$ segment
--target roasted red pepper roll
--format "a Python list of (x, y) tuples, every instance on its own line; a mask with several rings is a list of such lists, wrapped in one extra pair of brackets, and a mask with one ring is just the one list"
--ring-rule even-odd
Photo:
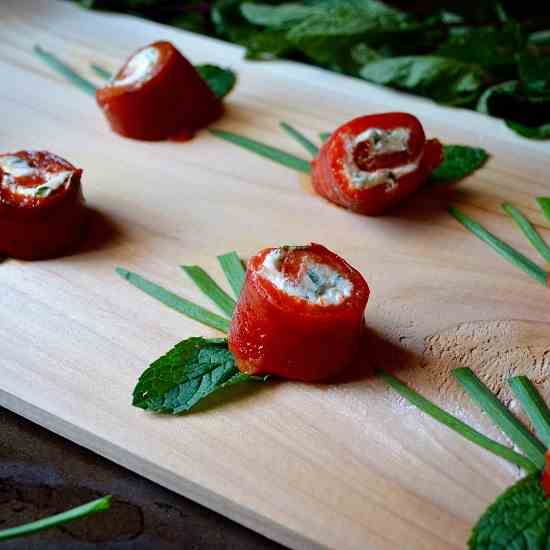
[(356, 357), (360, 343), (364, 313), (370, 290), (361, 274), (338, 256), (319, 244), (312, 244), (308, 246), (271, 248), (261, 251), (249, 261), (244, 285), (231, 323), (228, 347), (234, 355), (239, 369), (247, 374), (273, 374), (289, 379), (309, 382), (329, 380), (341, 372)]
[(0, 155), (0, 254), (20, 259), (31, 260), (55, 256), (67, 251), (81, 236), (86, 214), (81, 186), (81, 177), (82, 171), (63, 159), (46, 151), (20, 151), (16, 153)]
[(96, 98), (99, 105), (103, 110), (113, 131), (125, 137), (143, 140), (162, 140), (185, 132), (191, 133), (205, 126), (220, 116), (222, 112), (222, 105), (190, 62), (170, 42), (156, 42), (135, 52), (110, 83), (97, 91)]
[(426, 140), (423, 127), (416, 117), (406, 113), (387, 113), (356, 118), (338, 128), (324, 144), (312, 165), (312, 183), (317, 192), (330, 201), (364, 215), (379, 215), (395, 206), (416, 191), (443, 159), (442, 147), (438, 139)]

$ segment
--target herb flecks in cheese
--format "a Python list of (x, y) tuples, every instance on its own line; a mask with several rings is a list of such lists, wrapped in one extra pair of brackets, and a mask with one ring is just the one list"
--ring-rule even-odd
[(299, 298), (316, 305), (338, 305), (350, 297), (353, 289), (353, 284), (336, 270), (326, 265), (313, 261), (304, 260), (296, 279), (288, 279), (281, 271), (281, 265), (284, 258), (291, 248), (286, 247), (273, 250), (266, 256), (260, 270), (259, 274), (271, 282), (275, 287), (291, 296)]
[(124, 70), (123, 76), (120, 78), (115, 78), (112, 83), (113, 86), (130, 86), (147, 80), (152, 74), (160, 56), (159, 51), (156, 47), (151, 46), (142, 50), (130, 59)]
[(344, 168), (353, 187), (360, 189), (373, 187), (385, 184), (388, 192), (396, 188), (398, 180), (403, 176), (417, 170), (422, 154), (409, 163), (400, 166), (389, 168), (383, 168), (371, 171), (362, 170), (356, 163), (354, 157), (354, 152), (357, 146), (363, 143), (368, 144), (368, 149), (373, 157), (407, 151), (410, 137), (410, 130), (406, 128), (397, 128), (390, 130), (375, 128), (371, 128), (352, 138), (348, 138), (345, 145), (346, 149), (346, 157), (344, 163)]
[[(46, 197), (53, 193), (54, 191), (68, 183), (74, 172), (68, 171), (48, 172), (37, 168), (28, 163), (25, 159), (12, 155), (0, 156), (0, 168), (3, 174), (1, 185), (7, 187), (11, 193), (29, 198)], [(35, 185), (21, 185), (16, 181), (20, 178), (36, 178), (38, 183)]]

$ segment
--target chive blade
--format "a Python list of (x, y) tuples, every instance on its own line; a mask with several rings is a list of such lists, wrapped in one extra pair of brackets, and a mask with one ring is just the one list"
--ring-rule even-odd
[(167, 306), (200, 323), (225, 333), (228, 332), (230, 324), (228, 320), (167, 290), (135, 273), (128, 271), (122, 267), (117, 267), (116, 272), (131, 284), (162, 303)]
[(33, 52), (45, 62), (52, 69), (63, 76), (73, 84), (89, 95), (95, 96), (96, 88), (91, 82), (81, 76), (74, 70), (51, 53), (43, 49), (38, 45), (34, 45)]
[(240, 258), (235, 251), (219, 256), (217, 258), (229, 284), (233, 290), (236, 297), (238, 299), (245, 279), (245, 270)]
[(101, 498), (71, 509), (61, 513), (19, 526), (0, 531), (0, 541), (4, 541), (34, 534), (47, 529), (68, 523), (109, 509), (111, 502), (111, 496), (106, 496)]
[(495, 425), (501, 429), (523, 452), (539, 469), (543, 469), (545, 465), (545, 447), (498, 399), (479, 379), (470, 368), (459, 368), (453, 370), (453, 374), (463, 387), (468, 394), (491, 419)]
[(508, 382), (515, 396), (521, 404), (523, 409), (530, 419), (533, 424), (538, 435), (547, 448), (550, 448), (550, 410), (535, 387), (526, 376), (517, 376), (509, 379)]
[(527, 239), (542, 257), (545, 261), (550, 262), (550, 248), (546, 243), (537, 230), (525, 216), (515, 207), (509, 203), (504, 203), (502, 206), (503, 210), (513, 219)]
[(104, 80), (108, 81), (112, 79), (112, 75), (110, 71), (109, 71), (103, 67), (94, 63), (93, 62), (90, 66), (96, 75)]
[(380, 374), (381, 378), (400, 395), (423, 412), (462, 437), (497, 456), (504, 459), (513, 464), (522, 468), (528, 472), (535, 472), (537, 468), (529, 459), (509, 448), (487, 437), (454, 416), (444, 410), (408, 386), (400, 380), (387, 372), (381, 370)]
[(303, 134), (287, 123), (285, 122), (280, 122), (281, 128), (301, 145), (314, 157), (316, 157), (319, 151), (319, 147), (310, 140)]
[(190, 266), (181, 266), (186, 273), (203, 293), (213, 302), (231, 319), (236, 303), (208, 274), (208, 273), (198, 266), (188, 265)]
[(258, 155), (295, 170), (308, 174), (310, 173), (310, 163), (303, 159), (274, 147), (268, 145), (235, 133), (223, 130), (215, 129), (210, 129), (209, 132), (218, 137), (248, 150)]
[(550, 197), (537, 197), (537, 201), (543, 213), (549, 222), (550, 220)]
[(321, 132), (319, 135), (320, 138), (322, 142), (324, 142), (328, 139), (329, 139), (332, 134), (329, 132)]
[(509, 245), (499, 239), (479, 224), (457, 209), (452, 207), (448, 211), (452, 216), (477, 237), (493, 248), (496, 252), (513, 264), (521, 269), (538, 282), (548, 288), (548, 273), (528, 258)]

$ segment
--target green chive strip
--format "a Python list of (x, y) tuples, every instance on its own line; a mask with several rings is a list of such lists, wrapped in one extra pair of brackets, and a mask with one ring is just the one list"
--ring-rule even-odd
[(208, 274), (207, 272), (200, 267), (191, 265), (192, 266), (181, 266), (182, 268), (204, 294), (213, 302), (231, 319), (236, 303)]
[(120, 267), (116, 267), (116, 272), (130, 283), (167, 306), (200, 323), (225, 333), (229, 331), (230, 324), (228, 320), (167, 290), (144, 278), (137, 274)]
[(509, 245), (499, 239), (479, 224), (457, 209), (452, 207), (447, 211), (456, 219), (475, 235), (487, 244), (491, 246), (494, 250), (511, 263), (521, 269), (541, 284), (548, 288), (548, 273), (528, 258)]
[(463, 387), (468, 394), (491, 419), (523, 452), (539, 469), (543, 469), (545, 465), (545, 454), (546, 450), (544, 446), (498, 399), (479, 379), (470, 368), (459, 368), (453, 370), (453, 374)]
[(543, 213), (549, 222), (550, 220), (550, 197), (537, 197), (537, 201)]
[(310, 163), (303, 159), (273, 147), (232, 132), (216, 129), (209, 129), (210, 133), (222, 139), (223, 139), (282, 165), (301, 172), (308, 174), (310, 173)]
[(509, 203), (504, 203), (502, 206), (503, 210), (514, 220), (522, 232), (531, 244), (539, 253), (545, 261), (550, 262), (550, 248), (546, 243), (537, 230), (525, 216), (515, 207)]
[(311, 141), (303, 134), (285, 122), (280, 122), (281, 128), (286, 132), (301, 145), (315, 158), (319, 152), (319, 147)]
[(90, 66), (97, 76), (107, 81), (111, 80), (113, 75), (112, 76), (111, 72), (106, 69), (105, 68), (94, 63), (93, 62)]
[(111, 496), (106, 496), (101, 498), (71, 509), (67, 511), (32, 522), (22, 525), (0, 531), (0, 541), (3, 541), (20, 537), (31, 535), (47, 529), (68, 523), (109, 509), (111, 502)]
[(95, 97), (96, 87), (91, 82), (82, 77), (75, 71), (51, 53), (43, 49), (38, 45), (34, 45), (33, 52), (38, 56), (55, 71), (63, 76), (86, 93)]
[(517, 376), (509, 379), (508, 382), (515, 396), (521, 404), (523, 409), (530, 419), (533, 424), (538, 435), (547, 448), (550, 448), (550, 410), (536, 388), (529, 380), (526, 376)]
[(320, 138), (323, 143), (328, 139), (331, 137), (332, 133), (328, 132), (321, 132), (319, 135)]
[(221, 267), (236, 297), (238, 299), (245, 279), (245, 270), (240, 258), (236, 252), (231, 252), (217, 257)]
[(380, 371), (380, 376), (385, 382), (404, 398), (420, 410), (462, 437), (497, 456), (506, 460), (513, 464), (518, 466), (531, 473), (537, 471), (536, 467), (529, 459), (509, 448), (487, 437), (427, 399), (392, 375), (384, 371)]

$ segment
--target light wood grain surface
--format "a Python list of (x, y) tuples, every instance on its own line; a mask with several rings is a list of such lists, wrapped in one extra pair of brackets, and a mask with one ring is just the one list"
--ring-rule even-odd
[[(371, 377), (329, 386), (276, 383), (209, 410), (179, 418), (155, 416), (129, 406), (131, 392), (139, 374), (151, 361), (187, 336), (216, 334), (153, 301), (114, 275), (117, 264), (139, 272), (195, 301), (208, 305), (178, 268), (181, 263), (199, 263), (221, 278), (214, 256), (236, 248), (244, 258), (269, 245), (318, 241), (339, 253), (365, 274), (373, 291), (367, 314), (373, 366), (402, 366), (401, 377), (488, 433), (496, 434), (448, 377), (451, 367), (469, 365), (497, 390), (509, 372), (529, 372), (543, 388), (550, 386), (550, 294), (481, 244), (444, 211), (450, 200), (527, 254), (533, 254), (498, 206), (505, 199), (523, 209), (548, 238), (550, 228), (536, 208), (533, 197), (550, 192), (550, 145), (520, 140), (496, 121), (468, 111), (450, 109), (313, 68), (282, 62), (258, 64), (243, 61), (240, 48), (129, 17), (85, 12), (72, 5), (47, 1), (4, 0), (0, 5), (0, 151), (45, 147), (84, 168), (84, 191), (94, 214), (91, 235), (79, 253), (57, 260), (29, 263), (8, 260), (0, 265), (0, 404), (109, 458), (293, 548), (376, 549), (464, 549), (470, 527), (488, 503), (518, 476), (515, 469), (466, 443), (411, 408)], [(240, 82), (227, 104), (227, 115), (218, 125), (300, 152), (276, 126), (284, 119), (312, 136), (356, 115), (389, 110), (408, 110), (421, 118), (429, 134), (448, 142), (482, 145), (494, 155), (484, 169), (452, 190), (420, 193), (407, 207), (385, 218), (371, 219), (352, 214), (317, 198), (301, 176), (203, 133), (190, 143), (144, 143), (122, 139), (110, 132), (93, 99), (64, 81), (31, 53), (35, 43), (55, 52), (93, 78), (87, 64), (93, 61), (115, 70), (133, 49), (158, 39), (172, 40), (193, 62), (213, 62), (235, 68)]]

